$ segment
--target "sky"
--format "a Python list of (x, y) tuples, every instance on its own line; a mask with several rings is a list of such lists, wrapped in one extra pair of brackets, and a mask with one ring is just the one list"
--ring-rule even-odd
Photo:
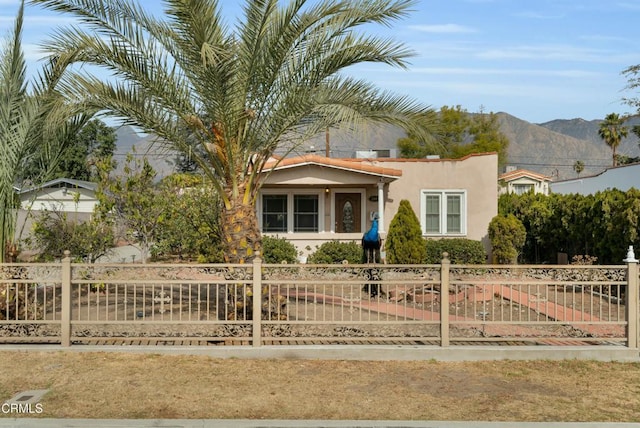
[[(470, 112), (504, 112), (533, 123), (541, 123), (557, 119), (602, 119), (609, 113), (627, 114), (632, 110), (620, 100), (626, 96), (639, 96), (624, 89), (628, 81), (621, 72), (631, 65), (640, 64), (640, 0), (417, 0), (410, 15), (394, 24), (392, 28), (368, 27), (368, 31), (403, 42), (414, 51), (408, 69), (401, 69), (375, 64), (363, 64), (347, 71), (354, 76), (373, 82), (380, 88), (411, 97), (434, 108), (458, 105)], [(39, 44), (52, 34), (54, 27), (70, 23), (69, 19), (29, 5), (26, 10), (23, 43), (30, 72), (38, 70)], [(4, 37), (12, 26), (18, 7), (18, 0), (0, 0), (0, 34)], [(242, 16), (238, 0), (219, 0), (230, 25)], [(153, 13), (161, 13), (162, 3), (158, 0), (139, 0), (140, 4)]]

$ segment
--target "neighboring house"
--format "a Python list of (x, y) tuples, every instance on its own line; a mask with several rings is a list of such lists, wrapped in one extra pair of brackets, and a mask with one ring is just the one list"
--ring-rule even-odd
[(608, 168), (599, 174), (572, 179), (556, 181), (551, 184), (551, 192), (559, 194), (579, 194), (586, 195), (609, 189), (617, 189), (622, 191), (626, 191), (633, 187), (640, 190), (640, 163), (632, 164)]
[(41, 211), (57, 211), (72, 214), (79, 220), (86, 220), (90, 218), (98, 201), (96, 197), (96, 183), (85, 181), (63, 178), (59, 178), (40, 185), (17, 190), (20, 200), (21, 208), (18, 213), (17, 238), (25, 238), (24, 234), (30, 231), (32, 219)]
[(20, 198), (22, 209), (35, 211), (54, 210), (67, 212), (92, 213), (97, 202), (96, 193), (97, 184), (92, 182), (63, 178), (60, 178), (44, 183), (38, 186), (22, 189), (18, 191)]
[(323, 242), (334, 240), (359, 242), (363, 234), (370, 226), (374, 214), (379, 217), (380, 232), (383, 240), (402, 199), (408, 199), (420, 221), (424, 237), (432, 238), (448, 238), (459, 237), (482, 241), (489, 252), (487, 233), (489, 222), (497, 213), (497, 154), (490, 153), (472, 155), (459, 159), (341, 159), (310, 155), (281, 159), (267, 164), (264, 171), (267, 175), (257, 205), (258, 220), (263, 233), (273, 236), (285, 237), (299, 249), (302, 261)]
[(498, 177), (499, 189), (499, 194), (512, 193), (520, 195), (532, 191), (537, 194), (540, 193), (545, 195), (549, 195), (549, 184), (551, 181), (551, 177), (535, 172), (523, 169), (511, 169)]

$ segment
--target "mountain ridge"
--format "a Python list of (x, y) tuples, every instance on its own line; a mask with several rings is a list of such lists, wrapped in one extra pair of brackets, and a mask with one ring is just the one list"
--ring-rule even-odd
[[(500, 129), (510, 141), (508, 152), (508, 165), (548, 175), (556, 179), (575, 178), (577, 174), (572, 167), (576, 161), (582, 161), (585, 166), (581, 175), (590, 175), (599, 173), (612, 165), (612, 151), (597, 134), (602, 120), (568, 119), (558, 119), (542, 123), (532, 123), (504, 112), (497, 112)], [(376, 150), (389, 150), (393, 153), (400, 153), (397, 149), (397, 140), (405, 135), (401, 130), (391, 127), (372, 125), (358, 130), (332, 129), (330, 133), (330, 152), (332, 157), (355, 157), (359, 151)], [(131, 126), (123, 126), (116, 129), (117, 143), (115, 155), (119, 165), (123, 164), (127, 153), (135, 146), (136, 153), (147, 156), (160, 178), (172, 172), (176, 155), (174, 151), (163, 149), (154, 145), (155, 137), (150, 135), (140, 136)], [(314, 153), (325, 154), (326, 135), (317, 136), (298, 148), (293, 154)], [(633, 157), (640, 156), (637, 137), (629, 130), (629, 136), (622, 141), (616, 153)], [(630, 129), (633, 125), (640, 125), (640, 118), (634, 117), (624, 124)]]
[[(612, 151), (599, 136), (598, 132), (601, 120), (594, 120), (588, 121), (580, 118), (568, 119), (559, 119), (538, 124), (534, 124), (523, 120), (504, 112), (496, 113), (499, 120), (500, 128), (510, 141), (508, 152), (509, 165), (549, 175), (556, 179), (572, 178), (578, 176), (573, 167), (576, 161), (582, 161), (585, 165), (582, 175), (599, 173), (612, 165)], [(637, 137), (629, 131), (629, 136), (623, 140), (617, 150), (618, 154), (635, 157), (639, 154)], [(630, 129), (634, 125), (640, 123), (635, 118), (624, 124)]]

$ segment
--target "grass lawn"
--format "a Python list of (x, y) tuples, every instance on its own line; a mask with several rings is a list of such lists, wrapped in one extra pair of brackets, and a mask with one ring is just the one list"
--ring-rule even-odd
[[(23, 390), (50, 389), (42, 402), (43, 413), (27, 417), (64, 418), (186, 418), (209, 419), (243, 418), (256, 419), (343, 419), (525, 421), (585, 421), (640, 422), (640, 364), (586, 361), (498, 361), (476, 362), (272, 360), (218, 359), (202, 356), (177, 356), (150, 354), (47, 352), (0, 352), (3, 369), (0, 373), (0, 403)], [(16, 414), (0, 414), (0, 417), (21, 417)]]

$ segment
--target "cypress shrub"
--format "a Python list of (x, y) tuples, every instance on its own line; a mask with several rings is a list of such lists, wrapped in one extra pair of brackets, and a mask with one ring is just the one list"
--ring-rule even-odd
[(452, 264), (485, 264), (487, 256), (483, 244), (479, 241), (462, 238), (454, 238), (450, 239), (426, 240), (426, 264), (437, 264), (441, 262), (443, 252), (447, 252)]
[(387, 255), (387, 261), (392, 264), (423, 264), (426, 258), (426, 248), (419, 221), (408, 200), (402, 200), (400, 204), (397, 212), (390, 224), (386, 240), (385, 247)]
[(503, 264), (516, 264), (518, 256), (523, 248), (526, 238), (526, 230), (524, 225), (514, 215), (510, 214), (506, 216), (499, 215), (493, 218), (490, 223), (488, 232), (492, 247), (493, 255), (498, 263)]

